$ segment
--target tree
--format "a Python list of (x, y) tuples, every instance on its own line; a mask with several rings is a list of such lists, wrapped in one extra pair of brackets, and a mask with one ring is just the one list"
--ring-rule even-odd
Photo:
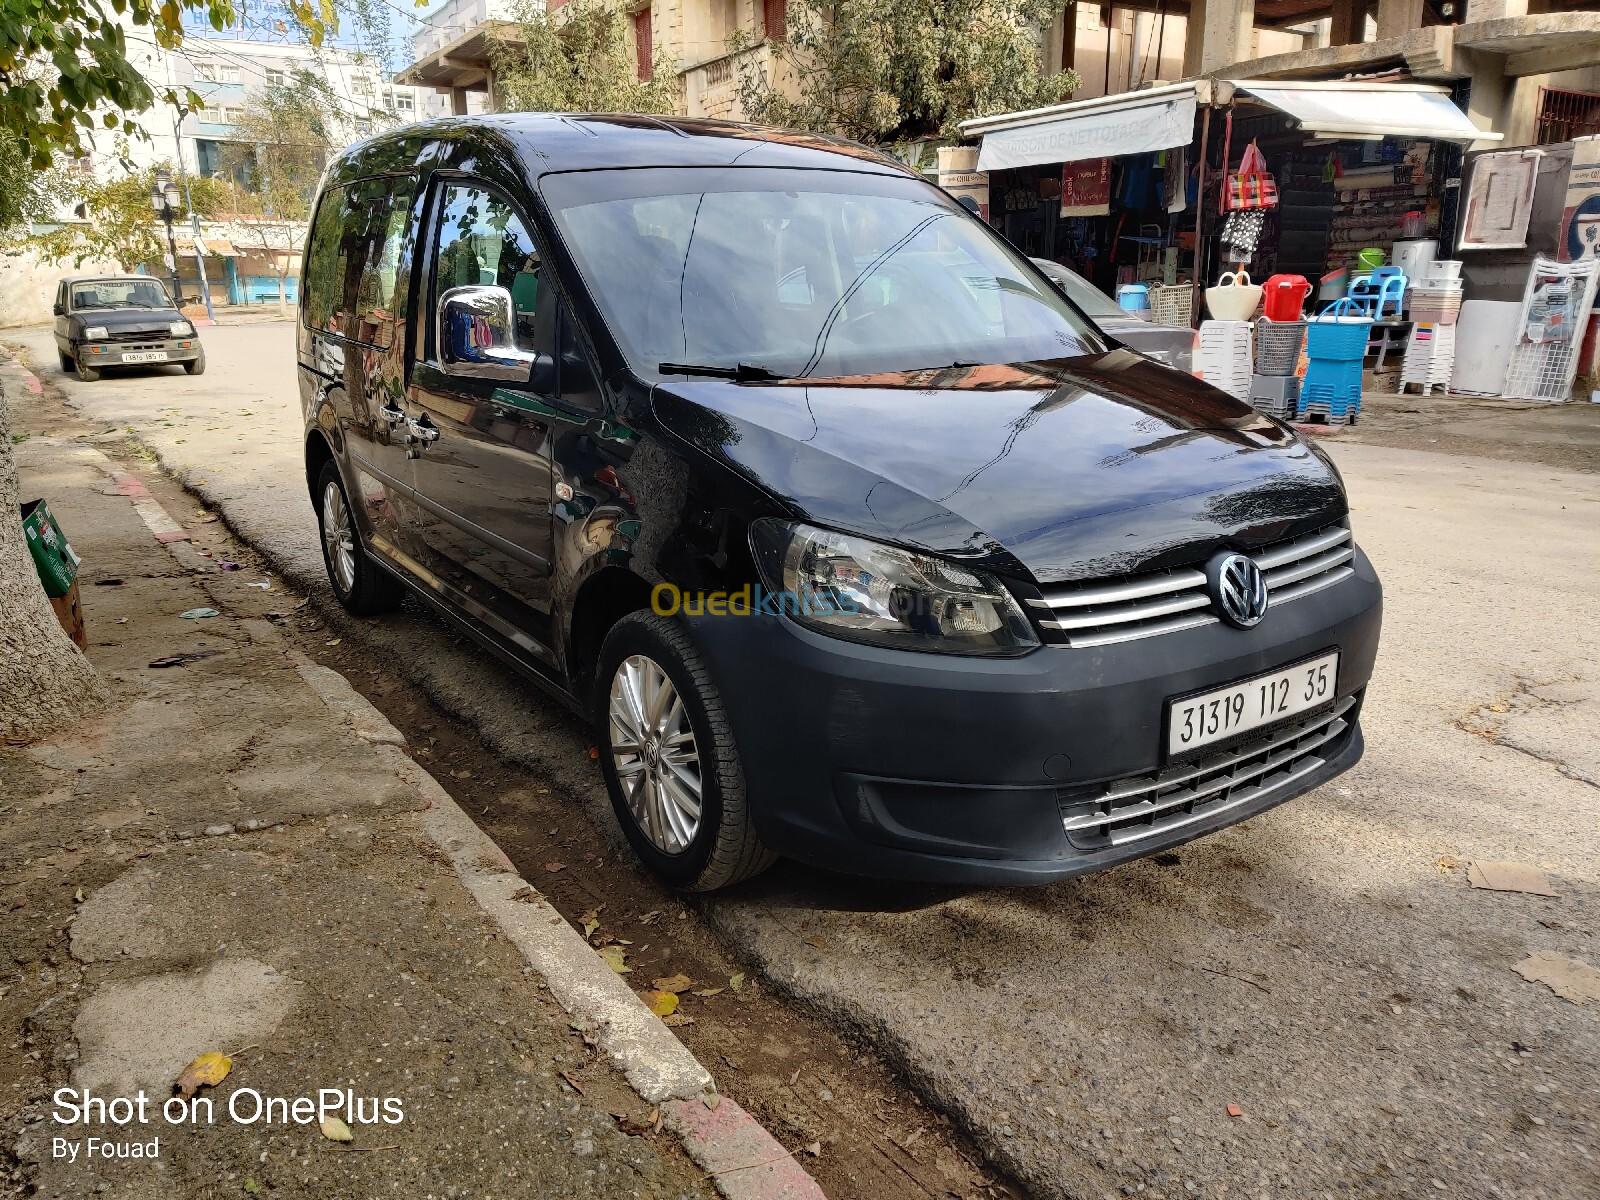
[(44, 591), (22, 531), (19, 516), (20, 489), (13, 450), (6, 397), (0, 389), (0, 741), (31, 740), (46, 735), (90, 713), (104, 702), (109, 693), (87, 660), (61, 628)]
[[(78, 265), (90, 260), (115, 262), (124, 270), (162, 261), (168, 250), (164, 232), (150, 201), (158, 170), (173, 175), (171, 164), (163, 164), (104, 184), (87, 175), (79, 177), (75, 194), (86, 210), (85, 223), (64, 225), (31, 239), (30, 244), (46, 259)], [(191, 177), (188, 190), (196, 213), (204, 218), (216, 215), (228, 206), (226, 188), (218, 180)], [(175, 221), (188, 219), (188, 209), (181, 208), (173, 214)]]
[(743, 109), (752, 120), (809, 131), (838, 133), (858, 140), (882, 144), (955, 137), (958, 122), (993, 113), (1038, 107), (1064, 101), (1079, 87), (1080, 77), (1070, 69), (1047, 75), (1040, 68), (1041, 32), (1061, 8), (1054, 0), (794, 0), (788, 5), (789, 27), (785, 38), (773, 41), (773, 69), (747, 58), (740, 66), (739, 89)]
[(327, 81), (301, 69), (288, 81), (251, 97), (235, 126), (234, 139), (223, 151), (223, 170), (243, 182), (244, 188), (237, 205), (241, 238), (275, 260), (280, 310), (288, 310), (286, 279), (293, 261), (290, 248), (300, 243), (323, 168), (336, 147), (333, 111), (334, 98)]
[(639, 80), (637, 61), (629, 35), (628, 16), (606, 0), (576, 0), (552, 12), (531, 0), (519, 0), (516, 19), (521, 41), (498, 41), (492, 48), (497, 106), (503, 111), (550, 111), (674, 113), (678, 103), (678, 84), (671, 60), (663, 53), (656, 54), (649, 79)]

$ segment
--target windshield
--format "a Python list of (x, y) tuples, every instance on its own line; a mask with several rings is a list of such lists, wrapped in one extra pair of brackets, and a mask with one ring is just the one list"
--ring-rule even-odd
[(1118, 307), (1116, 303), (1082, 277), (1069, 269), (1048, 260), (1034, 259), (1035, 265), (1065, 292), (1068, 297), (1091, 318), (1124, 318), (1130, 315)]
[(734, 370), (743, 364), (787, 377), (820, 377), (983, 363), (1017, 362), (1101, 353), (1108, 348), (1099, 335), (983, 224), (935, 188), (908, 178), (813, 170), (664, 168), (563, 174), (546, 177), (544, 188), (559, 227), (608, 324), (636, 370), (654, 375), (665, 362)]
[(113, 279), (86, 281), (71, 286), (71, 308), (76, 311), (127, 308), (172, 308), (171, 303), (161, 281), (151, 278), (135, 279)]

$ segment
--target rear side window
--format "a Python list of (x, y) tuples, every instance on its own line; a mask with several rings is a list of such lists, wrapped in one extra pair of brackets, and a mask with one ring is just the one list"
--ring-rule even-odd
[(398, 177), (373, 177), (326, 190), (319, 205), (309, 243), (304, 273), (305, 320), (308, 327), (386, 349), (404, 312), (399, 265), (408, 257), (414, 232), (409, 217), (416, 186), (411, 179)]

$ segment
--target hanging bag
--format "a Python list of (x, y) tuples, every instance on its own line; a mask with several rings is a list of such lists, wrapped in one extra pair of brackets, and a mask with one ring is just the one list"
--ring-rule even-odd
[(1242, 156), (1239, 170), (1228, 174), (1225, 191), (1225, 199), (1228, 209), (1234, 211), (1274, 208), (1278, 203), (1278, 194), (1275, 180), (1268, 170), (1265, 158), (1253, 139)]

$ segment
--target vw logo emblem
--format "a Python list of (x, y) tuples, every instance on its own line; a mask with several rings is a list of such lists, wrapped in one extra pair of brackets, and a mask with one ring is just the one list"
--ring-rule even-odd
[(1208, 566), (1208, 588), (1218, 611), (1229, 624), (1241, 629), (1252, 628), (1262, 620), (1269, 608), (1269, 597), (1264, 574), (1252, 559), (1240, 553), (1227, 553), (1217, 556)]

